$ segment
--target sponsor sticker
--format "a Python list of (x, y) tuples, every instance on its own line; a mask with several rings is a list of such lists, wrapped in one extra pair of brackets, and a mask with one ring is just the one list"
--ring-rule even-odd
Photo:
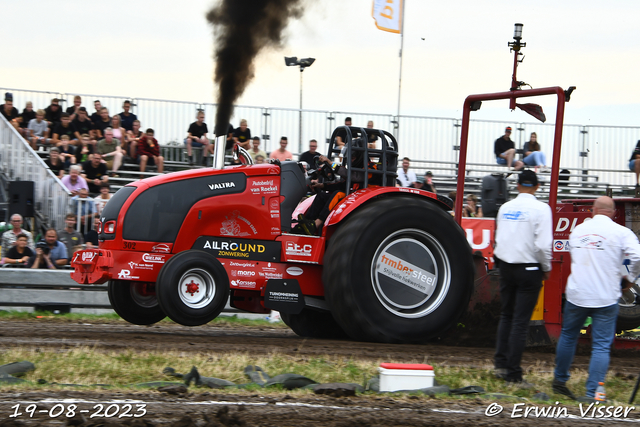
[(118, 274), (118, 279), (137, 279), (140, 277), (138, 276), (131, 276), (131, 272), (130, 270), (122, 269), (121, 270)]
[(142, 255), (142, 259), (144, 262), (151, 263), (156, 263), (161, 264), (165, 263), (166, 260), (164, 255), (159, 255), (146, 253)]
[(259, 240), (232, 239), (217, 237), (202, 236), (197, 239), (192, 248), (195, 249), (201, 249), (212, 253), (216, 258), (230, 258), (263, 261), (280, 261), (281, 247), (281, 243), (273, 241)]
[(256, 286), (256, 282), (240, 280), (232, 280), (231, 282), (232, 286), (237, 287), (253, 288)]
[(312, 254), (312, 244), (305, 244), (301, 245), (291, 241), (286, 241), (285, 254), (288, 255), (299, 256), (303, 256), (310, 257)]
[(569, 252), (569, 241), (567, 240), (554, 240), (553, 243), (553, 248), (554, 252)]
[(428, 295), (432, 293), (437, 283), (437, 278), (432, 272), (425, 271), (419, 267), (389, 253), (385, 250), (378, 259), (376, 270), (379, 274), (386, 276), (415, 290), (423, 294)]
[(167, 253), (171, 252), (171, 248), (169, 244), (161, 243), (163, 244), (158, 244), (153, 246), (152, 248), (152, 252)]

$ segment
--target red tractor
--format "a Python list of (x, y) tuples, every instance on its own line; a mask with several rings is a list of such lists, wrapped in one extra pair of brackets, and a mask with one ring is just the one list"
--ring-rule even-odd
[[(73, 256), (73, 279), (82, 284), (107, 282), (111, 305), (122, 318), (134, 324), (153, 324), (167, 316), (177, 323), (190, 326), (204, 325), (219, 315), (229, 300), (230, 306), (256, 314), (279, 310), (285, 323), (301, 336), (320, 337), (348, 336), (357, 340), (388, 342), (420, 342), (446, 331), (464, 313), (473, 290), (474, 266), (471, 249), (462, 230), (448, 211), (452, 210), (451, 200), (423, 190), (395, 187), (398, 149), (396, 139), (386, 131), (342, 126), (333, 132), (327, 158), (343, 156), (344, 197), (333, 206), (318, 236), (291, 234), (293, 213), (307, 193), (309, 180), (319, 175), (327, 180), (334, 179), (332, 166), (324, 163), (307, 172), (300, 162), (239, 166), (178, 172), (134, 182), (119, 190), (102, 211), (99, 249), (80, 251)], [(346, 139), (345, 148), (335, 145), (338, 132)], [(366, 141), (377, 136), (379, 148), (370, 148)]]

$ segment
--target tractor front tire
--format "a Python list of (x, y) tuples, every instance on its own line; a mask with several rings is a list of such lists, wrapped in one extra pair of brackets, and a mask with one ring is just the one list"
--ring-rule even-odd
[(337, 230), (329, 242), (324, 264), (323, 279), (326, 299), (338, 324), (355, 340), (379, 342), (423, 342), (446, 332), (457, 321), (467, 308), (473, 288), (474, 269), (471, 249), (462, 230), (448, 213), (434, 203), (415, 197), (398, 196), (379, 200), (354, 212)]
[(131, 281), (113, 280), (108, 283), (108, 296), (112, 307), (119, 316), (130, 323), (138, 325), (150, 325), (158, 322), (166, 317), (159, 305), (155, 293), (148, 291), (149, 285), (145, 283)]
[(156, 289), (159, 304), (168, 317), (177, 323), (186, 326), (197, 326), (205, 324), (216, 318), (223, 310), (228, 300), (229, 294), (229, 280), (224, 268), (216, 258), (206, 252), (194, 250), (190, 250), (179, 253), (171, 258), (162, 268), (157, 278)]
[(640, 301), (640, 286), (638, 283), (634, 283), (630, 289), (622, 292), (622, 296), (619, 301), (619, 310), (617, 322), (617, 330), (620, 331), (635, 329), (640, 326), (640, 304), (637, 302)]

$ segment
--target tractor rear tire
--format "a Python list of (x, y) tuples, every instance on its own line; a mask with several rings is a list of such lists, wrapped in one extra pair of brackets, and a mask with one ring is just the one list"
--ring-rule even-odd
[(335, 320), (330, 312), (326, 311), (321, 311), (305, 307), (300, 314), (280, 313), (283, 322), (293, 330), (293, 332), (302, 337), (326, 339), (346, 339), (348, 336)]
[(156, 289), (159, 304), (168, 317), (177, 323), (186, 326), (199, 326), (207, 323), (214, 319), (222, 312), (229, 298), (229, 280), (224, 268), (216, 258), (206, 252), (194, 250), (190, 250), (179, 253), (171, 258), (162, 268), (157, 278)]
[(640, 304), (636, 301), (640, 300), (640, 286), (638, 283), (634, 283), (631, 289), (624, 291), (622, 296), (619, 301), (619, 312), (617, 322), (617, 330), (620, 331), (635, 329), (640, 326)]
[(448, 213), (434, 203), (414, 197), (399, 196), (379, 200), (354, 212), (332, 237), (324, 259), (323, 281), (326, 299), (338, 324), (355, 340), (379, 342), (423, 342), (447, 332), (466, 310), (473, 290), (474, 267), (471, 249), (462, 230)]
[(156, 295), (151, 295), (145, 292), (144, 283), (129, 281), (121, 281), (116, 280), (108, 282), (108, 296), (112, 307), (119, 316), (130, 323), (138, 325), (150, 325), (158, 322), (166, 317), (159, 305)]

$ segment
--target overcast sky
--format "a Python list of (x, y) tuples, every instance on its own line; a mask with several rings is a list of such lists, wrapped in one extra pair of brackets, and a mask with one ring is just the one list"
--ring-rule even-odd
[[(405, 0), (405, 37), (401, 112), (406, 114), (457, 118), (466, 95), (507, 90), (510, 84), (512, 59), (507, 43), (512, 40), (514, 22), (524, 23), (523, 39), (527, 44), (518, 77), (534, 87), (555, 86), (578, 86), (566, 110), (567, 123), (640, 126), (640, 90), (636, 81), (640, 62), (639, 31), (640, 1), (620, 0), (605, 3), (591, 0), (495, 0), (482, 2), (475, 0), (452, 0), (445, 2)], [(3, 42), (0, 51), (0, 86), (13, 88), (209, 102), (215, 102), (216, 92), (213, 83), (213, 33), (203, 16), (215, 1), (119, 0), (100, 2), (73, 0), (0, 0), (3, 20), (0, 30)], [(304, 72), (304, 108), (314, 109), (396, 114), (400, 36), (378, 30), (371, 17), (372, 0), (310, 0), (304, 17), (289, 26), (284, 48), (265, 52), (257, 59), (257, 75), (238, 103), (245, 105), (298, 108), (299, 97), (299, 70), (284, 66), (283, 56), (316, 57), (316, 63)], [(505, 101), (485, 104), (474, 118), (531, 121), (523, 112), (510, 112)], [(539, 99), (552, 119), (555, 99)]]

